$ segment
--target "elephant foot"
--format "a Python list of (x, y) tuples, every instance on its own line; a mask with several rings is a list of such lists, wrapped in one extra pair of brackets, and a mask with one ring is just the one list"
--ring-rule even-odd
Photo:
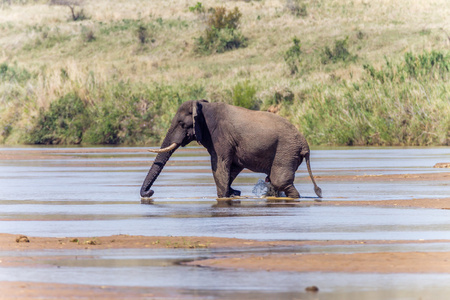
[(295, 187), (292, 186), (290, 187), (289, 188), (285, 190), (286, 197), (297, 199), (300, 198), (300, 194), (299, 193), (295, 188)]
[(231, 188), (230, 189), (230, 197), (240, 196), (241, 195), (241, 191), (235, 190)]

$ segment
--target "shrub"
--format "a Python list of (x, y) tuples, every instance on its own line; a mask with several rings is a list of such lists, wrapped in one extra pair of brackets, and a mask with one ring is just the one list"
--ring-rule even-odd
[(225, 7), (218, 7), (213, 9), (207, 20), (207, 27), (204, 35), (196, 39), (196, 53), (207, 54), (212, 52), (221, 53), (230, 50), (247, 46), (247, 40), (238, 30), (239, 22), (242, 15), (237, 7), (231, 11), (227, 11)]
[(256, 89), (253, 85), (249, 84), (251, 83), (247, 80), (242, 83), (239, 83), (235, 85), (232, 91), (232, 95), (233, 105), (243, 107), (249, 109), (256, 109), (258, 108), (256, 96)]
[(201, 2), (197, 2), (195, 6), (189, 7), (189, 11), (192, 12), (200, 14), (201, 13), (205, 13), (205, 8)]
[(300, 56), (302, 53), (301, 49), (300, 40), (295, 37), (293, 39), (293, 45), (286, 51), (284, 55), (284, 59), (290, 71), (291, 75), (298, 73), (298, 68), (301, 62), (301, 56)]
[(91, 42), (95, 41), (96, 39), (93, 29), (83, 26), (82, 29), (82, 37), (84, 41), (88, 43)]
[(307, 10), (307, 8), (305, 3), (301, 3), (301, 0), (286, 0), (285, 7), (285, 9), (289, 11), (292, 15), (299, 17), (305, 17), (308, 15)]
[(28, 143), (37, 144), (77, 144), (81, 143), (84, 129), (89, 126), (88, 115), (84, 102), (75, 93), (70, 93), (51, 103), (50, 107), (47, 111), (41, 110), (38, 117), (36, 125), (31, 131), (27, 139)]
[(99, 106), (95, 108), (92, 118), (94, 119), (92, 125), (86, 131), (83, 138), (83, 142), (89, 144), (118, 144), (124, 141), (120, 140), (119, 133), (121, 128), (120, 124), (121, 120), (125, 117), (121, 114), (125, 113), (119, 110), (118, 106), (111, 102), (106, 102), (108, 103), (103, 103)]
[(71, 17), (73, 21), (79, 21), (83, 20), (88, 19), (88, 16), (85, 14), (83, 9), (81, 9), (77, 11), (76, 7), (82, 6), (84, 2), (84, 0), (50, 0), (50, 5), (66, 6), (70, 9), (71, 13)]
[(344, 62), (355, 61), (357, 57), (356, 55), (353, 55), (349, 52), (348, 47), (348, 37), (344, 38), (346, 39), (340, 40), (336, 40), (335, 43), (334, 48), (332, 51), (327, 45), (322, 52), (321, 57), (321, 61), (323, 64), (332, 63), (336, 63), (340, 61)]
[(148, 31), (146, 26), (140, 25), (137, 30), (137, 35), (139, 40), (141, 44), (145, 44), (148, 43), (149, 36)]

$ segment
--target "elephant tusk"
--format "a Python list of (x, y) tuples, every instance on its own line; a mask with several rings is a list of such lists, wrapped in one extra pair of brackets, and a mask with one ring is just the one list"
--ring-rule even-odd
[(169, 152), (175, 149), (176, 147), (177, 149), (178, 144), (176, 143), (174, 143), (169, 146), (165, 148), (159, 149), (153, 150), (155, 149), (148, 149), (149, 152), (156, 153), (164, 153)]

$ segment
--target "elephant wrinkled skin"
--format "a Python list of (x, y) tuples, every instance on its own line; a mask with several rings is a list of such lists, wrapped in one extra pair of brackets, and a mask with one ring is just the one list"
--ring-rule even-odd
[(197, 101), (187, 101), (181, 105), (173, 119), (170, 127), (160, 149), (156, 151), (158, 154), (143, 183), (140, 193), (141, 197), (151, 197), (154, 193), (151, 187), (172, 154), (180, 146), (185, 146), (195, 140), (207, 149), (211, 157), (211, 166), (219, 198), (237, 196), (241, 193), (231, 188), (231, 184), (241, 171), (246, 168), (252, 171), (267, 174), (267, 178), (278, 191), (284, 191), (287, 197), (296, 198), (300, 197), (299, 193), (293, 184), (296, 170), (305, 158), (308, 170), (317, 196), (321, 197), (321, 190), (316, 184), (310, 168), (310, 149), (305, 138), (293, 125), (283, 118), (273, 113), (250, 110), (222, 103), (210, 103), (204, 99)]

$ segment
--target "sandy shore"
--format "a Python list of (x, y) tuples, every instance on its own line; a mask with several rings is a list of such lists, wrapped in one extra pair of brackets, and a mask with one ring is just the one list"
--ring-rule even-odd
[(204, 260), (189, 263), (187, 264), (208, 267), (275, 271), (310, 272), (381, 273), (450, 273), (450, 252), (378, 252), (376, 253), (326, 254), (308, 254), (300, 253), (285, 255), (280, 254), (270, 255), (253, 255)]

